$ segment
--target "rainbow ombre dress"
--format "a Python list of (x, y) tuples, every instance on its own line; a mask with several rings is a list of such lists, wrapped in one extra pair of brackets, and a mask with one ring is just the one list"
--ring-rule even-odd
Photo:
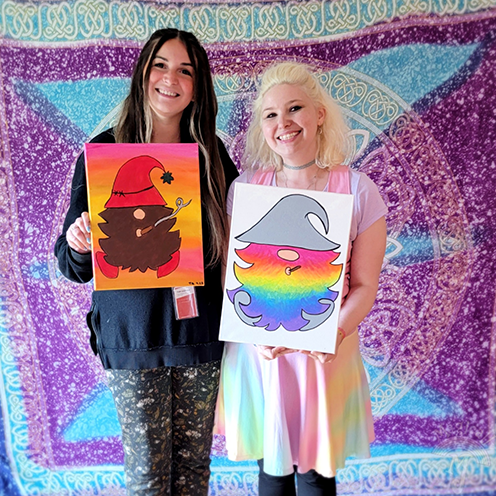
[[(291, 474), (295, 464), (301, 474), (313, 469), (327, 477), (335, 476), (337, 469), (343, 467), (347, 457), (352, 455), (361, 458), (370, 456), (369, 444), (374, 438), (370, 398), (367, 380), (360, 354), (358, 333), (354, 332), (343, 340), (336, 358), (332, 363), (323, 364), (300, 353), (289, 354), (270, 361), (261, 358), (255, 345), (226, 343), (222, 365), (216, 431), (225, 435), (228, 456), (231, 460), (264, 459), (264, 472), (279, 476)], [(341, 166), (331, 171), (327, 191), (356, 194), (354, 186), (360, 188), (363, 205), (354, 211), (351, 240), (385, 214), (387, 210), (374, 184), (363, 174)], [(245, 173), (237, 180), (261, 184), (273, 184), (273, 173), (256, 173), (251, 179)], [(365, 220), (362, 211), (372, 212)]]

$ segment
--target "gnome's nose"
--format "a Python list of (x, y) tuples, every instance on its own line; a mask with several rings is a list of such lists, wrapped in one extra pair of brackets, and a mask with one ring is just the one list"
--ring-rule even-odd
[(294, 250), (288, 249), (282, 249), (277, 252), (277, 255), (282, 259), (288, 261), (293, 261), (298, 260), (300, 256), (299, 253)]

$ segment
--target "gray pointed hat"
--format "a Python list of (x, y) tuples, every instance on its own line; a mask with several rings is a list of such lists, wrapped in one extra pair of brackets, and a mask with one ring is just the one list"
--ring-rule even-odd
[(329, 231), (329, 221), (326, 211), (315, 199), (299, 194), (293, 194), (282, 198), (259, 222), (236, 238), (242, 242), (299, 248), (317, 251), (326, 251), (338, 249), (340, 245), (333, 242), (318, 232), (309, 220), (309, 215), (314, 214), (322, 223), (327, 235)]

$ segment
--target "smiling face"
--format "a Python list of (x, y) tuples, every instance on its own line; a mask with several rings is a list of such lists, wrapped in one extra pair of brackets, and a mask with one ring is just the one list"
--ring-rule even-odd
[(148, 102), (155, 117), (165, 122), (179, 122), (183, 111), (193, 99), (194, 93), (194, 70), (186, 48), (179, 39), (170, 39), (161, 46), (151, 64), (147, 89)]
[(317, 150), (317, 130), (324, 120), (325, 112), (324, 108), (316, 108), (312, 101), (303, 89), (296, 85), (282, 84), (272, 87), (265, 95), (262, 102), (262, 132), (269, 147), (283, 159), (284, 163), (291, 165), (298, 166), (315, 159)]

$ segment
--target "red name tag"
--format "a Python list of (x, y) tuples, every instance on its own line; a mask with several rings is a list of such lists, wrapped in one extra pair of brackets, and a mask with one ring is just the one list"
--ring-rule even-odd
[(171, 289), (173, 289), (175, 312), (176, 319), (178, 320), (191, 318), (198, 317), (199, 314), (197, 304), (196, 296), (195, 287), (176, 287)]

